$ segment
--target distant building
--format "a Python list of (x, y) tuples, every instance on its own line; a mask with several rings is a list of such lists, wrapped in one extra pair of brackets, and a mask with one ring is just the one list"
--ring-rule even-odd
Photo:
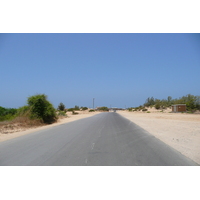
[(175, 104), (177, 105), (172, 105), (172, 112), (186, 112), (186, 104)]

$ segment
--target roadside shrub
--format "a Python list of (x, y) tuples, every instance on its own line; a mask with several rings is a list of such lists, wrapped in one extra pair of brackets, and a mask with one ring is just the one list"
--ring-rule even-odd
[(96, 111), (92, 109), (90, 110), (88, 111), (90, 112), (94, 112)]
[(70, 108), (66, 110), (69, 112), (71, 111), (72, 113), (74, 110), (74, 108)]
[(106, 106), (102, 107), (99, 107), (98, 110), (103, 111), (109, 111), (108, 107), (104, 107)]
[(66, 111), (59, 111), (58, 114), (58, 116), (66, 116), (68, 115), (64, 112)]
[(16, 115), (8, 114), (4, 116), (0, 116), (0, 121), (10, 121), (14, 119), (16, 117), (14, 116)]
[(31, 115), (29, 116), (33, 119), (42, 119), (44, 123), (52, 123), (56, 121), (57, 119), (56, 115), (56, 111), (52, 104), (47, 100), (47, 96), (44, 94), (40, 94), (38, 95), (37, 95), (29, 97), (27, 101), (30, 108)]
[(0, 106), (0, 121), (9, 121), (15, 118), (17, 111), (17, 109), (13, 108), (5, 108)]
[(142, 111), (140, 110), (145, 109), (145, 107), (144, 107), (140, 105), (140, 106), (135, 108), (135, 111)]
[(84, 107), (80, 108), (84, 111), (89, 109), (87, 107)]
[(79, 106), (74, 106), (76, 107), (67, 109), (67, 111), (71, 111), (71, 112), (75, 111), (79, 111), (80, 110)]
[(160, 109), (160, 104), (158, 102), (156, 105), (155, 103), (155, 108), (158, 109)]

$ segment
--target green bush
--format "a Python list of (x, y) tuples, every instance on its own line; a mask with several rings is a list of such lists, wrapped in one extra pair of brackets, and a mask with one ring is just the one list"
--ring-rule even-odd
[(14, 119), (16, 117), (14, 116), (16, 115), (8, 114), (4, 116), (0, 116), (0, 121), (10, 121)]
[(43, 120), (44, 123), (51, 123), (56, 121), (57, 119), (56, 115), (56, 111), (52, 104), (47, 100), (47, 96), (44, 94), (40, 94), (38, 95), (37, 95), (29, 97), (27, 101), (28, 105), (30, 108), (31, 115), (29, 116), (33, 119), (39, 119)]
[(75, 111), (79, 111), (80, 110), (79, 106), (74, 106), (76, 107), (67, 109), (67, 111), (71, 111), (71, 112)]
[(159, 103), (157, 103), (156, 105), (155, 103), (155, 108), (157, 109), (161, 109), (159, 108), (161, 107)]
[(59, 111), (58, 114), (58, 116), (66, 116), (68, 115), (64, 112), (66, 111)]
[(103, 111), (109, 111), (108, 107), (104, 107), (106, 106), (102, 107), (99, 107), (98, 110)]
[(66, 110), (69, 112), (71, 111), (72, 113), (74, 110), (74, 108), (70, 108)]
[(88, 111), (90, 112), (94, 112), (96, 111), (92, 109), (90, 110)]
[(13, 108), (5, 108), (0, 106), (0, 121), (9, 121), (15, 118), (17, 111), (17, 109)]
[(84, 107), (80, 108), (84, 111), (89, 109), (87, 107)]

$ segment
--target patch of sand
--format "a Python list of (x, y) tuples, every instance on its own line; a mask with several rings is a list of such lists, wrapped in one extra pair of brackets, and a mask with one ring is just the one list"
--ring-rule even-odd
[(50, 127), (55, 126), (62, 124), (71, 122), (77, 120), (93, 116), (101, 112), (96, 112), (80, 111), (76, 111), (76, 112), (80, 113), (76, 115), (72, 115), (72, 112), (67, 112), (67, 117), (62, 118), (57, 121), (56, 123), (48, 125), (38, 126), (40, 127), (25, 128), (17, 127), (17, 125), (15, 125), (11, 128), (6, 130), (7, 133), (4, 133), (3, 129), (0, 129), (0, 142), (14, 138), (27, 134), (37, 131), (45, 129)]
[(134, 123), (138, 125), (165, 143), (177, 150), (184, 155), (188, 157), (200, 165), (200, 114), (173, 113), (169, 113), (169, 110), (163, 112), (157, 111), (153, 109), (151, 111), (148, 109), (152, 113), (143, 112), (139, 112), (117, 111), (117, 112)]

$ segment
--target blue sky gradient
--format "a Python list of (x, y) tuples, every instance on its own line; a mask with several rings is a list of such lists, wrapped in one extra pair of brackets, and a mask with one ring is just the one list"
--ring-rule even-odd
[(37, 94), (43, 93), (47, 95), (49, 100), (56, 108), (60, 102), (63, 102), (67, 108), (76, 106), (83, 106), (92, 107), (92, 101), (95, 97), (95, 106), (119, 107), (124, 108), (142, 105), (148, 97), (152, 97), (162, 99), (166, 99), (169, 95), (173, 98), (178, 98), (188, 94), (200, 95), (200, 34), (162, 34), (154, 33), (150, 34), (128, 33), (119, 34), (115, 33), (103, 34), (79, 34), (81, 33), (73, 34), (68, 33), (58, 34), (16, 34), (0, 34), (0, 106), (6, 107), (17, 108), (26, 104), (27, 97)]

